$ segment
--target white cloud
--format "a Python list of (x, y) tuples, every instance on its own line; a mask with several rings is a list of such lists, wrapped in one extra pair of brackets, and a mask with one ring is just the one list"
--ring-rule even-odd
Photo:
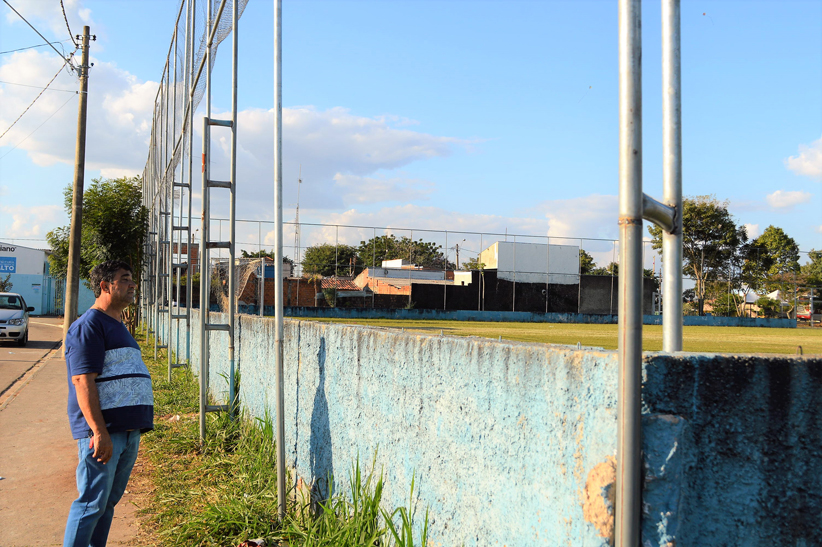
[(749, 239), (754, 239), (760, 236), (762, 232), (761, 231), (759, 224), (746, 223), (744, 226), (746, 229), (747, 235)]
[(560, 237), (584, 237), (614, 239), (618, 238), (618, 197), (614, 195), (604, 195), (595, 194), (577, 198), (558, 200), (550, 200), (539, 203), (535, 208), (542, 212), (548, 220), (549, 226), (549, 235)]
[(28, 207), (20, 206), (0, 206), (0, 210), (7, 219), (10, 217), (12, 223), (3, 225), (3, 232), (6, 237), (43, 237), (47, 228), (55, 225), (60, 217), (65, 217), (61, 206), (53, 205)]
[(820, 225), (817, 229), (818, 232), (821, 233), (822, 233), (822, 225)]
[(813, 197), (811, 193), (800, 191), (788, 191), (778, 190), (766, 196), (767, 203), (773, 208), (777, 209), (790, 210), (797, 205), (809, 202)]
[[(41, 23), (46, 24), (56, 40), (62, 40), (68, 36), (66, 25), (67, 19), (73, 35), (82, 34), (82, 25), (89, 25), (99, 33), (99, 27), (92, 18), (90, 8), (85, 8), (81, 0), (64, 0), (63, 4), (65, 8), (66, 16), (65, 21), (59, 1), (35, 1), (23, 2), (15, 6), (18, 12), (36, 26)], [(27, 26), (25, 22), (11, 10), (6, 11), (6, 20), (11, 24), (17, 24)], [(72, 42), (64, 42), (68, 54), (73, 48)]]
[[(283, 180), (284, 204), (293, 208), (297, 198), (297, 179), (302, 171), (301, 207), (321, 209), (340, 209), (354, 204), (415, 199), (424, 199), (433, 189), (433, 185), (425, 181), (384, 174), (420, 160), (446, 157), (454, 153), (455, 147), (471, 144), (460, 139), (432, 135), (403, 128), (407, 121), (388, 116), (372, 118), (355, 115), (340, 107), (321, 111), (311, 107), (283, 108)], [(273, 199), (273, 110), (250, 109), (238, 112), (238, 201), (243, 202), (244, 216), (259, 217), (270, 213)], [(230, 153), (229, 135), (214, 130), (212, 150), (212, 172), (214, 178), (227, 177)], [(199, 143), (200, 137), (195, 136), (195, 143)]]
[(398, 177), (363, 177), (355, 175), (345, 175), (338, 173), (334, 176), (335, 188), (341, 193), (346, 204), (355, 204), (374, 203), (400, 201), (405, 203), (418, 200), (425, 200), (434, 189), (433, 183), (417, 179), (406, 179)]
[[(619, 260), (618, 247), (610, 240), (618, 238), (617, 213), (617, 196), (592, 195), (584, 198), (543, 202), (522, 216), (508, 216), (458, 212), (439, 207), (410, 204), (385, 207), (371, 211), (352, 209), (333, 213), (316, 209), (301, 210), (301, 220), (306, 223), (322, 221), (323, 226), (302, 225), (300, 246), (303, 250), (307, 247), (322, 243), (356, 245), (375, 236), (390, 234), (433, 242), (448, 250), (450, 261), (455, 259), (455, 244), (460, 244), (460, 261), (467, 260), (496, 241), (502, 240), (543, 243), (550, 239), (551, 244), (580, 245), (591, 254), (598, 265), (605, 266), (610, 262)], [(284, 253), (290, 257), (296, 256), (293, 226), (285, 225), (284, 230)], [(273, 223), (263, 222), (261, 228), (264, 246), (271, 250), (274, 243)], [(257, 249), (257, 224), (237, 230), (248, 230), (244, 241), (255, 242), (247, 248)], [(645, 267), (652, 268), (655, 252), (645, 243)], [(601, 240), (583, 239), (587, 237), (605, 239)]]
[[(158, 83), (142, 82), (111, 63), (96, 61), (91, 73), (89, 84), (86, 160), (86, 169), (101, 169), (104, 175), (141, 172), (146, 160), (153, 102)], [(77, 97), (57, 91), (46, 91), (16, 125), (5, 135), (0, 143), (4, 147), (20, 146), (37, 165), (47, 166), (56, 163), (73, 164), (75, 156)], [(0, 80), (29, 85), (45, 85), (62, 64), (56, 54), (29, 50), (14, 54), (0, 68)], [(0, 114), (0, 125), (8, 127), (31, 102), (39, 91), (31, 88), (11, 85), (0, 85), (0, 100), (4, 104)], [(76, 78), (64, 70), (50, 87), (56, 90), (73, 90), (79, 88)], [(35, 132), (30, 134), (53, 114), (52, 118)]]
[(822, 180), (822, 137), (814, 142), (809, 146), (802, 144), (799, 145), (799, 154), (796, 156), (791, 156), (784, 160), (786, 167), (798, 174), (819, 180)]
[[(440, 207), (411, 204), (383, 207), (376, 210), (363, 211), (352, 208), (341, 212), (330, 212), (318, 209), (301, 209), (301, 219), (304, 223), (319, 222), (327, 226), (303, 226), (301, 236), (302, 246), (337, 242), (351, 244), (388, 232), (401, 236), (445, 239), (447, 230), (449, 241), (455, 241), (469, 234), (483, 234), (482, 242), (518, 236), (524, 242), (529, 235), (543, 241), (549, 236), (552, 243), (579, 245), (579, 238), (618, 239), (617, 196), (593, 195), (587, 197), (543, 202), (533, 209), (524, 212), (523, 216), (509, 216), (459, 212)], [(265, 244), (271, 245), (274, 241), (273, 223), (264, 222), (262, 228)], [(598, 244), (588, 240), (582, 244), (584, 248), (610, 250), (613, 245), (609, 242)], [(284, 239), (289, 243), (293, 236), (293, 228), (287, 225), (284, 229)]]

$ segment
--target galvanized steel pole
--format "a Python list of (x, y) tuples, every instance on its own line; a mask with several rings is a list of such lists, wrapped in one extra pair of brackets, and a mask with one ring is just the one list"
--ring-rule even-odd
[(203, 121), (202, 195), (201, 240), (199, 251), (200, 259), (200, 319), (199, 323), (200, 337), (199, 403), (199, 420), (200, 442), (204, 443), (206, 431), (206, 414), (208, 379), (208, 356), (209, 332), (206, 327), (209, 317), (209, 293), (210, 283), (208, 263), (209, 258), (208, 249), (208, 243), (210, 239), (208, 218), (210, 214), (209, 203), (206, 194), (209, 190), (208, 183), (210, 174), (209, 163), (209, 137), (210, 127), (206, 116)]
[[(209, 331), (206, 326), (209, 322), (210, 303), (209, 298), (210, 281), (209, 262), (210, 222), (210, 202), (208, 198), (210, 174), (210, 132), (211, 104), (211, 68), (212, 44), (210, 38), (206, 46), (206, 52), (203, 61), (208, 68), (206, 72), (206, 88), (204, 98), (206, 106), (206, 113), (203, 122), (202, 183), (202, 205), (201, 228), (200, 259), (200, 368), (199, 418), (200, 438), (201, 445), (205, 442), (207, 394), (209, 381)], [(206, 34), (211, 38), (216, 25), (212, 19), (212, 1), (207, 1)], [(192, 87), (196, 87), (196, 82)]]
[(681, 136), (681, 70), (680, 27), (680, 0), (662, 0), (662, 55), (663, 133), (663, 203), (677, 209), (675, 233), (663, 231), (663, 347), (664, 352), (682, 351), (683, 322), (682, 315), (682, 177)]
[(236, 247), (235, 243), (236, 235), (236, 201), (237, 183), (236, 176), (237, 154), (237, 115), (238, 83), (237, 79), (238, 69), (238, 2), (234, 0), (232, 6), (232, 121), (230, 181), (231, 185), (229, 239), (230, 243), (229, 258), (229, 303), (228, 316), (229, 332), (229, 411), (232, 418), (236, 417), (236, 406), (237, 398), (235, 378), (236, 311), (237, 287), (235, 258), (236, 254)]
[(274, 291), (275, 307), (275, 362), (276, 406), (277, 417), (276, 434), (278, 497), (279, 514), (281, 521), (285, 519), (286, 504), (285, 489), (284, 426), (283, 343), (283, 278), (282, 274), (283, 264), (283, 213), (282, 190), (282, 0), (276, 0), (274, 19), (275, 35), (274, 74), (275, 106), (274, 135), (275, 218), (275, 287)]
[(619, 16), (619, 217), (620, 240), (619, 295), (619, 369), (616, 519), (616, 547), (638, 547), (640, 534), (641, 470), (640, 461), (641, 420), (642, 282), (642, 230), (643, 224), (641, 78), (641, 0), (619, 0), (618, 8)]

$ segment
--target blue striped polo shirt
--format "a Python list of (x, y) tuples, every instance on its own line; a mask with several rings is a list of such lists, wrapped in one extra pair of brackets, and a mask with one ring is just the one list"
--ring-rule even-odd
[(143, 361), (139, 347), (123, 323), (96, 309), (89, 309), (70, 326), (66, 339), (66, 360), (69, 392), (68, 401), (68, 416), (73, 437), (77, 439), (89, 437), (91, 430), (77, 403), (76, 390), (71, 380), (72, 376), (91, 373), (98, 374), (95, 380), (103, 416), (109, 433), (138, 429), (144, 432), (153, 429), (153, 394), (149, 372)]

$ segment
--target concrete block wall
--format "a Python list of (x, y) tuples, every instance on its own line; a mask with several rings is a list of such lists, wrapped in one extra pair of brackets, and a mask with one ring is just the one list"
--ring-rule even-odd
[[(517, 545), (609, 546), (613, 532), (614, 460), (616, 453), (616, 399), (618, 367), (616, 353), (482, 339), (422, 335), (373, 328), (288, 320), (285, 326), (285, 384), (286, 462), (293, 474), (326, 493), (328, 473), (333, 474), (335, 489), (346, 488), (349, 469), (357, 458), (368, 467), (376, 450), (378, 470), (385, 472), (385, 506), (407, 505), (410, 482), (416, 476), (417, 518), (430, 508), (432, 545)], [(643, 442), (645, 462), (643, 546), (694, 545), (821, 545), (822, 537), (814, 518), (822, 509), (820, 402), (822, 398), (822, 360), (818, 356), (794, 359), (753, 356), (647, 354), (644, 367)], [(242, 406), (253, 416), (274, 415), (273, 319), (244, 316), (237, 323)], [(227, 348), (221, 332), (212, 332), (210, 388), (220, 403), (226, 398)], [(199, 362), (199, 332), (192, 332), (192, 353), (195, 369)]]

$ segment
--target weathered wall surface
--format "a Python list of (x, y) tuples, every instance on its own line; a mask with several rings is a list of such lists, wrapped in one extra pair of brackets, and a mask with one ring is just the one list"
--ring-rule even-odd
[[(616, 400), (618, 365), (615, 352), (578, 351), (569, 347), (501, 342), (484, 339), (417, 335), (389, 330), (288, 320), (285, 327), (285, 410), (287, 463), (299, 476), (327, 493), (326, 476), (332, 472), (337, 487), (345, 488), (350, 467), (357, 457), (368, 464), (378, 448), (377, 464), (386, 474), (385, 505), (405, 505), (412, 476), (416, 475), (420, 517), (429, 506), (433, 545), (556, 545), (608, 546), (613, 529), (614, 458), (616, 450)], [(822, 537), (813, 518), (822, 511), (821, 444), (822, 360), (685, 354), (677, 357), (648, 354), (644, 369), (644, 439), (645, 467), (643, 545), (821, 545)], [(241, 404), (255, 416), (274, 415), (273, 320), (242, 316), (238, 326), (238, 365), (242, 371)], [(225, 399), (227, 366), (226, 333), (214, 332), (212, 338), (210, 386), (220, 402)], [(197, 332), (192, 335), (193, 362), (199, 364)]]
[(676, 545), (793, 546), (822, 545), (822, 533), (817, 518), (822, 510), (822, 393), (822, 356), (781, 358), (746, 355), (691, 355), (676, 358), (660, 355), (647, 359), (644, 372), (643, 399), (648, 412), (681, 416), (688, 424), (683, 440), (687, 448), (683, 476), (681, 521)]

